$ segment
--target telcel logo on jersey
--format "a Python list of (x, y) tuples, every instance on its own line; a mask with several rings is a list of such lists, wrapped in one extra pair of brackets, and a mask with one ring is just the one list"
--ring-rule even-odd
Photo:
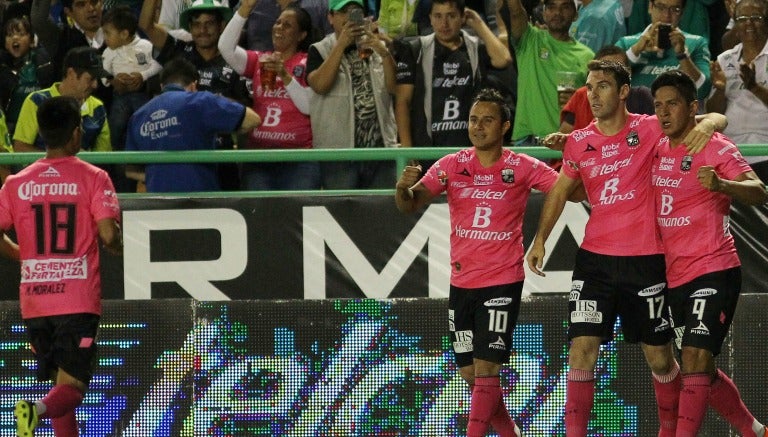
[(473, 199), (487, 199), (500, 200), (505, 197), (506, 191), (496, 191), (489, 189), (473, 189), (469, 197)]
[(599, 175), (605, 175), (613, 173), (623, 168), (628, 167), (631, 163), (633, 154), (622, 160), (617, 160), (610, 164), (602, 164), (600, 168)]
[(662, 177), (655, 175), (652, 178), (652, 183), (654, 186), (663, 187), (679, 188), (683, 178)]
[(17, 193), (20, 200), (32, 200), (34, 197), (48, 195), (77, 196), (79, 193), (78, 185), (75, 183), (37, 183), (34, 181), (28, 181), (19, 186)]

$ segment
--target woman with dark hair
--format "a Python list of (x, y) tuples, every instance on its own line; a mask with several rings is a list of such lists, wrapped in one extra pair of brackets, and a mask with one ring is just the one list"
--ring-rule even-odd
[(49, 55), (42, 47), (36, 46), (30, 23), (27, 17), (10, 18), (3, 27), (4, 49), (0, 51), (0, 108), (6, 112), (9, 134), (13, 134), (20, 110), (23, 102), (29, 93), (48, 87), (53, 83), (55, 73)]
[[(284, 9), (272, 27), (273, 52), (247, 51), (237, 45), (243, 27), (257, 0), (244, 0), (238, 11), (230, 21), (219, 39), (219, 50), (226, 61), (240, 74), (253, 79), (253, 108), (263, 120), (262, 126), (249, 135), (246, 147), (250, 149), (307, 149), (312, 147), (312, 136), (309, 115), (309, 103), (311, 91), (306, 82), (306, 69), (307, 49), (313, 41), (311, 18), (307, 10), (291, 4)], [(247, 190), (286, 190), (317, 189), (321, 185), (318, 162), (298, 162), (294, 163), (247, 163), (242, 165), (241, 186)]]

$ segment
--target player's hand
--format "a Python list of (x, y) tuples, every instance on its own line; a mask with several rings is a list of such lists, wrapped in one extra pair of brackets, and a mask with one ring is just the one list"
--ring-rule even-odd
[(712, 86), (718, 90), (722, 91), (725, 89), (727, 81), (726, 76), (717, 60), (715, 60), (710, 62), (710, 68), (711, 80)]
[(715, 125), (710, 120), (704, 119), (697, 123), (695, 127), (690, 131), (683, 141), (686, 146), (687, 151), (692, 154), (698, 153), (703, 150), (712, 137), (715, 131)]
[(409, 165), (404, 168), (402, 173), (395, 187), (400, 190), (408, 190), (416, 184), (420, 178), (422, 170), (422, 166), (418, 165), (415, 166)]
[(701, 166), (697, 172), (697, 178), (699, 182), (702, 186), (710, 191), (715, 192), (719, 192), (721, 189), (721, 180), (715, 171), (714, 166)]
[(250, 11), (251, 10), (257, 5), (258, 1), (259, 0), (241, 0), (241, 7), (242, 9)]
[(563, 151), (568, 137), (568, 135), (562, 133), (557, 132), (546, 135), (542, 141), (542, 145), (553, 150)]
[(543, 262), (545, 254), (545, 249), (543, 244), (535, 240), (528, 253), (526, 257), (527, 262), (529, 267), (531, 271), (540, 276), (544, 277), (547, 275), (541, 270), (543, 267)]

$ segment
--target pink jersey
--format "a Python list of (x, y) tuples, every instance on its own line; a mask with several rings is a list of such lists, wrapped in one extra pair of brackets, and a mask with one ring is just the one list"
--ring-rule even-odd
[(484, 168), (477, 159), (474, 149), (465, 149), (441, 159), (428, 170), (420, 182), (435, 195), (446, 190), (452, 230), (450, 238), (452, 274), (451, 283), (455, 286), (465, 288), (477, 288), (518, 282), (524, 280), (522, 229), (523, 217), (531, 189), (548, 192), (556, 181), (557, 173), (539, 160), (504, 149), (501, 157), (493, 167)]
[(732, 180), (751, 169), (736, 147), (726, 136), (716, 133), (703, 151), (694, 155), (688, 154), (684, 146), (671, 148), (667, 137), (663, 137), (659, 142), (657, 155), (654, 160), (652, 182), (656, 205), (657, 219), (664, 246), (667, 279), (670, 287), (680, 286), (704, 274), (739, 266), (740, 262), (729, 229), (729, 217), (731, 198), (725, 194), (712, 192), (702, 186), (697, 179), (697, 171), (702, 166), (712, 166), (721, 178)]
[[(253, 130), (249, 137), (248, 148), (269, 149), (287, 149), (312, 148), (312, 135), (309, 115), (301, 113), (291, 99), (279, 75), (276, 78), (276, 86), (274, 90), (263, 90), (260, 84), (260, 72), (259, 55), (270, 52), (247, 51), (248, 60), (243, 76), (253, 78), (254, 101), (253, 109), (261, 117), (262, 123), (258, 128)], [(307, 53), (299, 52), (285, 62), (286, 71), (300, 84), (306, 88), (306, 67)]]
[(599, 131), (594, 122), (585, 128), (571, 133), (566, 143), (563, 155), (563, 172), (568, 177), (582, 180), (592, 208), (581, 247), (586, 250), (603, 255), (620, 256), (636, 256), (662, 253), (661, 241), (656, 228), (654, 201), (650, 187), (652, 162), (656, 144), (662, 132), (655, 116), (630, 114), (624, 129), (616, 135), (606, 136)]
[(10, 176), (0, 190), (0, 228), (6, 230), (15, 229), (20, 249), (21, 265), (20, 302), (23, 319), (64, 314), (85, 313), (101, 314), (101, 288), (99, 272), (98, 230), (96, 223), (103, 219), (119, 219), (120, 211), (113, 185), (106, 172), (75, 157), (39, 160), (15, 175)]

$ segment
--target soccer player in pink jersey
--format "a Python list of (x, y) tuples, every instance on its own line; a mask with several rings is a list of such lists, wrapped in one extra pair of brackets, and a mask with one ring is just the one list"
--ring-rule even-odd
[(694, 117), (698, 110), (695, 83), (681, 71), (670, 71), (660, 75), (652, 84), (656, 114), (664, 134), (658, 142), (653, 165), (652, 184), (656, 207), (656, 220), (661, 234), (666, 260), (666, 275), (669, 287), (668, 296), (672, 324), (681, 354), (682, 387), (677, 424), (677, 437), (695, 437), (698, 433), (709, 404), (745, 437), (764, 437), (767, 430), (746, 408), (734, 383), (714, 362), (731, 325), (741, 289), (741, 275), (740, 264), (733, 238), (729, 231), (729, 217), (731, 198), (752, 206), (768, 202), (768, 193), (763, 183), (746, 162), (730, 139), (717, 133), (700, 154), (691, 155), (682, 144), (686, 135), (696, 124)]
[(70, 437), (79, 435), (75, 410), (82, 402), (93, 372), (97, 348), (95, 343), (101, 311), (101, 288), (99, 272), (99, 238), (108, 251), (119, 254), (123, 248), (119, 224), (120, 209), (113, 185), (106, 172), (75, 157), (80, 148), (82, 132), (80, 105), (76, 99), (69, 97), (52, 97), (41, 104), (37, 111), (41, 136), (46, 145), (46, 156), (8, 178), (0, 191), (0, 229), (5, 232), (13, 228), (17, 234), (21, 269), (20, 293), (21, 315), (27, 328), (32, 351), (37, 362), (37, 377), (39, 381), (53, 380), (54, 386), (43, 399), (35, 401), (19, 400), (14, 409), (19, 437), (33, 436), (39, 418), (50, 418), (56, 437)]
[(450, 238), (452, 272), (449, 296), (449, 325), (456, 362), (461, 376), (473, 388), (467, 436), (484, 436), (491, 424), (501, 437), (520, 437), (520, 429), (510, 417), (503, 400), (499, 377), (501, 366), (509, 360), (512, 335), (518, 315), (524, 277), (523, 262), (522, 225), (525, 206), (531, 190), (549, 191), (556, 181), (556, 172), (540, 161), (523, 154), (517, 154), (502, 146), (504, 133), (510, 128), (510, 112), (499, 91), (484, 89), (476, 96), (470, 110), (468, 131), (473, 147), (440, 158), (419, 181), (421, 166), (407, 166), (396, 185), (396, 205), (404, 213), (415, 213), (444, 191), (447, 195), (452, 232)]
[[(661, 243), (655, 225), (655, 209), (651, 188), (651, 168), (655, 145), (662, 132), (654, 116), (630, 114), (625, 105), (630, 83), (629, 71), (623, 65), (608, 61), (590, 61), (587, 80), (588, 98), (596, 120), (585, 128), (571, 132), (565, 144), (562, 169), (556, 184), (545, 199), (536, 236), (527, 257), (529, 267), (540, 276), (545, 253), (544, 244), (561, 213), (569, 194), (582, 183), (592, 208), (581, 247), (577, 253), (569, 302), (569, 365), (565, 411), (566, 437), (585, 437), (593, 404), (595, 386), (594, 371), (601, 343), (612, 341), (615, 319), (621, 316), (624, 338), (631, 343), (640, 343), (653, 377), (660, 424), (659, 437), (674, 437), (680, 381), (679, 370), (671, 345), (672, 333), (667, 317), (665, 269)], [(703, 146), (717, 128), (724, 128), (727, 120), (721, 115), (708, 113), (686, 138), (686, 143), (694, 149)], [(547, 136), (545, 143), (553, 139)]]

